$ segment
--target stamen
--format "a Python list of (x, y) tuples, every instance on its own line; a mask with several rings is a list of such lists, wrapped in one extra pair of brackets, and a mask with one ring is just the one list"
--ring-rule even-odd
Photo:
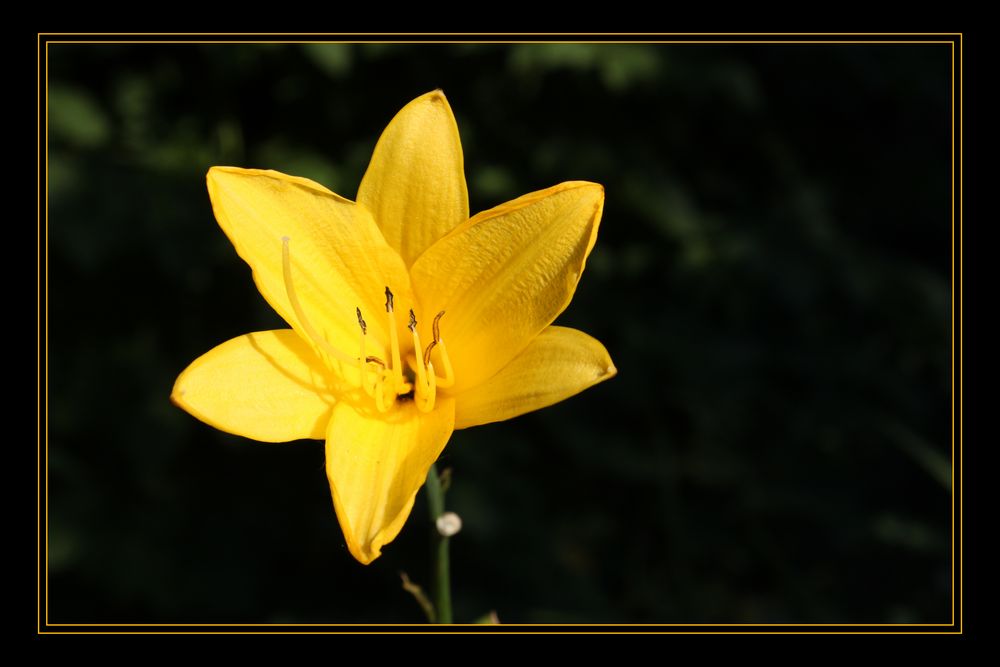
[(440, 337), (440, 329), (439, 324), (440, 320), (445, 313), (445, 311), (440, 311), (433, 320), (432, 327), (433, 339), (424, 353), (424, 364), (427, 365), (430, 361), (432, 349), (438, 344)]
[(434, 370), (433, 363), (428, 363), (427, 370), (428, 385), (426, 402), (421, 406), (418, 405), (418, 409), (426, 413), (432, 411), (435, 405), (436, 399), (436, 395), (437, 379)]
[(372, 397), (373, 391), (369, 386), (368, 381), (365, 342), (366, 344), (367, 325), (363, 318), (359, 307), (355, 307), (358, 321), (361, 331), (358, 360), (359, 380), (361, 387), (368, 396)]
[[(415, 363), (410, 365), (415, 366), (417, 378), (415, 384), (415, 402), (419, 410), (423, 412), (429, 412), (431, 408), (426, 407), (428, 404), (433, 407), (433, 391), (428, 382), (426, 369), (419, 351), (421, 350), (421, 344), (419, 335), (416, 325), (417, 324), (415, 316), (411, 308), (410, 313), (410, 323), (408, 327), (410, 329), (413, 339)], [(427, 395), (429, 390), (431, 395)]]
[(393, 305), (394, 299), (393, 295), (388, 286), (385, 287), (386, 303), (385, 307), (388, 313), (393, 313)]
[(432, 324), (432, 331), (435, 342), (441, 340), (440, 331), (440, 320), (446, 312), (441, 310), (435, 317)]
[(384, 413), (388, 411), (388, 407), (385, 402), (384, 389), (384, 381), (385, 373), (381, 371), (377, 373), (374, 389), (374, 396), (377, 410), (381, 413)]
[(453, 386), (455, 380), (451, 363), (447, 353), (446, 345), (441, 337), (439, 323), (446, 311), (440, 311), (433, 321), (432, 328), (434, 339), (428, 346), (423, 355), (423, 361), (426, 366), (431, 367), (431, 353), (436, 346), (440, 346), (440, 355), (444, 366), (445, 374), (444, 378), (436, 378), (437, 387), (446, 388)]
[(292, 277), (289, 244), (291, 239), (287, 236), (282, 236), (282, 259), (283, 277), (287, 295), (294, 313), (306, 334), (316, 345), (336, 359), (344, 363), (354, 365), (358, 363), (358, 359), (346, 354), (334, 347), (317, 333), (307, 318), (300, 304), (294, 289)]
[(393, 295), (388, 286), (385, 287), (386, 301), (386, 309), (388, 314), (392, 364), (391, 369), (394, 381), (394, 391), (399, 393), (404, 385), (398, 336), (395, 319), (393, 313)]
[(438, 378), (438, 386), (445, 388), (453, 386), (455, 381), (455, 378), (452, 365), (448, 355), (446, 345), (442, 338), (438, 342), (440, 349), (440, 354), (444, 367), (444, 378)]

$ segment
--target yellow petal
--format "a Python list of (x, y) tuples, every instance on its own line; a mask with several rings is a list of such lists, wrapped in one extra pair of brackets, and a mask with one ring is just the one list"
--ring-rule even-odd
[(443, 93), (437, 90), (411, 101), (393, 119), (381, 135), (359, 189), (357, 200), (371, 211), (389, 244), (398, 251), (408, 267), (430, 245), (469, 217), (467, 188), (464, 175), (463, 154), (457, 126), (451, 109)]
[(459, 429), (509, 419), (559, 402), (615, 375), (617, 371), (605, 347), (593, 337), (575, 329), (553, 326), (546, 329), (506, 366), (491, 378), (473, 389), (456, 396), (455, 428)]
[(455, 395), (490, 378), (528, 345), (569, 304), (596, 236), (604, 199), (603, 186), (585, 182), (568, 182), (517, 199), (475, 216), (434, 245), (417, 260), (410, 272), (416, 294), (427, 313), (447, 312), (441, 322), (441, 331), (455, 370)]
[(293, 330), (274, 330), (247, 334), (227, 341), (196, 359), (176, 380), (171, 396), (173, 402), (200, 420), (226, 432), (266, 442), (282, 442), (304, 438), (323, 439), (331, 416), (334, 402), (326, 369), (312, 349)]
[(347, 403), (338, 403), (327, 431), (326, 466), (335, 508), (350, 552), (361, 563), (368, 564), (380, 555), (382, 547), (397, 536), (411, 511), (416, 493), (424, 483), (429, 469), (445, 446), (453, 430), (454, 418), (454, 400), (439, 398), (436, 408), (428, 414), (419, 412), (412, 401), (398, 402), (396, 408), (385, 414), (359, 410)]
[[(330, 344), (349, 354), (357, 354), (359, 331), (355, 308), (360, 307), (369, 327), (370, 354), (384, 355), (376, 346), (388, 342), (384, 289), (388, 285), (396, 295), (397, 305), (413, 303), (407, 273), (397, 253), (386, 243), (367, 210), (309, 180), (266, 170), (213, 167), (207, 175), (208, 187), (217, 219), (240, 255), (251, 267), (256, 285), (268, 302), (300, 335), (305, 333), (289, 302), (282, 269), (282, 238), (288, 236), (294, 290), (310, 323)], [(405, 326), (406, 307), (397, 307), (398, 328)]]

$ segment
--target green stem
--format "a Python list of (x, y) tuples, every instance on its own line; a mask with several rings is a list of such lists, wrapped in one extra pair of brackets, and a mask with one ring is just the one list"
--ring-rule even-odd
[(432, 547), (431, 559), (432, 567), (432, 587), (437, 623), (446, 624), (452, 623), (452, 612), (450, 587), (448, 537), (441, 535), (437, 528), (436, 521), (444, 512), (444, 494), (436, 466), (432, 464), (429, 470), (426, 484), (429, 512), (431, 521)]

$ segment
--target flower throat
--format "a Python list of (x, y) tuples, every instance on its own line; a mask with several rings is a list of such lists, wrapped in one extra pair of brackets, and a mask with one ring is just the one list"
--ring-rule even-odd
[[(363, 390), (374, 402), (376, 409), (381, 413), (388, 412), (397, 400), (412, 399), (420, 412), (430, 412), (434, 408), (437, 390), (453, 386), (455, 378), (445, 343), (440, 332), (440, 321), (446, 311), (439, 312), (433, 320), (432, 329), (433, 338), (426, 348), (422, 347), (414, 311), (410, 308), (408, 328), (412, 338), (414, 354), (406, 356), (408, 367), (405, 374), (394, 313), (394, 296), (389, 287), (385, 287), (390, 353), (388, 361), (365, 353), (368, 328), (360, 307), (356, 307), (356, 315), (360, 330), (358, 355), (353, 356), (339, 350), (317, 332), (308, 319), (294, 289), (290, 254), (290, 237), (282, 236), (282, 271), (287, 297), (304, 333), (318, 348), (328, 367), (335, 361), (345, 367), (357, 370), (357, 378), (353, 385)], [(432, 358), (435, 350), (444, 373), (442, 377), (437, 376)]]

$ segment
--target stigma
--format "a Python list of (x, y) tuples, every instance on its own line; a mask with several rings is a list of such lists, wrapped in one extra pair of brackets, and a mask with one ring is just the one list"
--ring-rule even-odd
[[(379, 347), (388, 351), (387, 360), (368, 354), (369, 326), (360, 307), (355, 308), (355, 315), (359, 329), (359, 339), (357, 355), (348, 354), (334, 346), (319, 333), (309, 320), (295, 291), (291, 260), (290, 238), (285, 235), (282, 239), (282, 269), (286, 294), (303, 333), (316, 347), (327, 366), (353, 386), (362, 391), (365, 398), (379, 413), (387, 413), (400, 401), (412, 400), (419, 411), (427, 413), (434, 409), (438, 389), (447, 389), (455, 384), (454, 372), (441, 331), (440, 322), (446, 311), (437, 312), (432, 324), (432, 339), (424, 348), (417, 327), (418, 321), (413, 308), (409, 308), (407, 329), (412, 342), (412, 350), (404, 354), (395, 317), (395, 297), (388, 285), (384, 287), (388, 341), (381, 340)], [(435, 368), (434, 359), (438, 361), (442, 375)]]

